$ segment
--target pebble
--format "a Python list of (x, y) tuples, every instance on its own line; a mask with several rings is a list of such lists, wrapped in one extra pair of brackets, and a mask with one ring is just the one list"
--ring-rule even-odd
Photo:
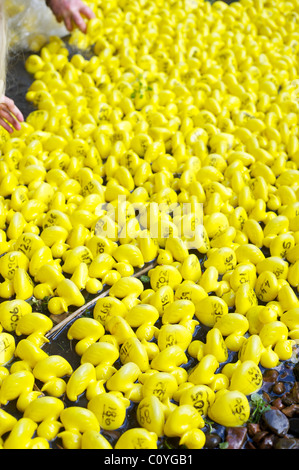
[(247, 425), (247, 429), (249, 437), (252, 437), (257, 434), (260, 430), (260, 425), (257, 423), (248, 423)]
[(284, 437), (287, 433), (289, 429), (289, 421), (282, 411), (276, 409), (272, 409), (264, 412), (261, 419), (263, 427), (268, 430), (269, 430), (275, 434), (280, 437)]
[(209, 449), (213, 449), (218, 448), (219, 445), (221, 441), (221, 437), (218, 434), (214, 433), (210, 433), (206, 434), (206, 439), (205, 448)]
[(282, 398), (281, 397), (277, 397), (272, 403), (272, 406), (276, 408), (277, 409), (281, 410), (285, 407), (282, 401)]
[(253, 443), (259, 447), (261, 446), (264, 439), (268, 436), (268, 432), (264, 430), (259, 430), (253, 437)]
[(291, 390), (283, 396), (283, 402), (285, 406), (291, 405), (294, 403), (299, 403), (299, 382), (296, 381), (293, 386)]
[(267, 434), (263, 440), (262, 441), (259, 447), (261, 449), (269, 449), (273, 448), (274, 443), (276, 438), (276, 436), (272, 434)]
[[(263, 398), (271, 405), (271, 410), (265, 411), (258, 423), (247, 423), (247, 440), (242, 444), (242, 448), (251, 449), (299, 449), (299, 382), (294, 382), (291, 388), (286, 391), (286, 382), (281, 381), (282, 375), (276, 370), (266, 370), (264, 373), (264, 389), (268, 389), (270, 394), (263, 392)], [(226, 439), (229, 444), (229, 449), (232, 437)]]
[(273, 393), (274, 393), (278, 395), (280, 395), (285, 392), (285, 386), (283, 382), (277, 382), (272, 388)]
[(299, 404), (293, 404), (289, 406), (282, 409), (283, 413), (289, 418), (293, 417), (294, 415), (299, 414)]
[(226, 441), (228, 444), (228, 449), (242, 449), (247, 437), (247, 428), (245, 427), (229, 427), (227, 428), (226, 429)]
[(288, 438), (284, 437), (277, 440), (274, 445), (274, 449), (282, 449), (280, 450), (287, 449), (299, 449), (299, 439), (293, 438)]
[(249, 440), (246, 444), (245, 448), (248, 450), (256, 449), (256, 448), (252, 442), (250, 441)]
[(265, 382), (269, 382), (273, 383), (276, 382), (277, 379), (279, 374), (277, 370), (273, 369), (269, 369), (265, 371), (263, 375), (263, 381)]
[(299, 418), (291, 418), (290, 420), (289, 418), (289, 423), (290, 427), (289, 429), (290, 433), (296, 436), (299, 436)]
[(295, 378), (296, 381), (299, 381), (299, 363), (295, 364), (295, 365), (293, 369), (293, 371)]

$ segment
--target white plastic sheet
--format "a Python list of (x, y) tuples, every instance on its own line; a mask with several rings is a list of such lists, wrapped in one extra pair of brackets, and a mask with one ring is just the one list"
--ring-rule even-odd
[(44, 0), (4, 0), (8, 27), (8, 34), (9, 48), (14, 51), (19, 50), (27, 50), (38, 51), (48, 40), (50, 36), (57, 36), (62, 37), (68, 34), (68, 33), (63, 23), (58, 23), (49, 7), (48, 8)]

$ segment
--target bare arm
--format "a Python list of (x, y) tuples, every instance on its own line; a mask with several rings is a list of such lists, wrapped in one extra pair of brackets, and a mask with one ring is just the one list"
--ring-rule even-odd
[(86, 33), (86, 24), (83, 18), (84, 16), (88, 19), (94, 18), (95, 16), (94, 12), (81, 0), (46, 0), (47, 5), (50, 7), (58, 22), (63, 21), (68, 31), (73, 31), (73, 24), (75, 24), (82, 32)]
[(21, 129), (21, 124), (19, 124), (25, 120), (21, 112), (14, 103), (14, 101), (9, 98), (3, 95), (0, 99), (0, 125), (10, 133), (12, 133), (14, 129), (19, 130)]

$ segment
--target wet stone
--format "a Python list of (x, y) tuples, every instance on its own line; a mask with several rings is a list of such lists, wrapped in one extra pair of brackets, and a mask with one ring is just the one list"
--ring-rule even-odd
[(274, 400), (273, 399), (272, 406), (280, 410), (284, 410), (283, 409), (285, 406), (282, 401), (282, 399), (283, 398), (279, 397)]
[(290, 393), (286, 393), (286, 394), (282, 396), (282, 402), (284, 406), (289, 406), (293, 404), (294, 402), (293, 403), (292, 395)]
[(261, 442), (259, 446), (259, 449), (269, 449), (273, 448), (274, 443), (276, 439), (276, 436), (273, 434), (265, 436), (265, 437)]
[(264, 391), (262, 395), (265, 402), (270, 403), (271, 401), (271, 396), (269, 395), (270, 394)]
[(299, 418), (290, 418), (289, 421), (290, 429), (289, 427), (289, 432), (295, 436), (299, 436)]
[(252, 442), (248, 441), (247, 443), (246, 441), (245, 448), (245, 449), (249, 450), (256, 449), (256, 447)]
[(293, 371), (296, 381), (299, 381), (299, 363), (295, 364), (295, 365), (293, 369)]
[(268, 437), (268, 432), (266, 431), (258, 431), (253, 437), (252, 439), (254, 443), (258, 446), (261, 444), (266, 437), (267, 435)]
[(213, 449), (218, 447), (221, 441), (221, 437), (218, 434), (214, 433), (209, 433), (211, 434), (207, 434), (206, 437), (205, 447), (209, 449)]
[(287, 416), (289, 418), (293, 417), (295, 415), (299, 414), (299, 404), (293, 404), (287, 407), (286, 407), (282, 410), (286, 417)]
[(283, 394), (282, 400), (284, 405), (287, 406), (294, 404), (299, 404), (299, 382), (295, 382), (291, 390), (284, 395)]
[(277, 382), (272, 388), (272, 392), (278, 395), (280, 395), (284, 393), (285, 391), (285, 386), (283, 382)]
[(299, 382), (295, 382), (290, 392), (290, 396), (292, 400), (292, 403), (298, 403), (299, 405)]
[(271, 369), (264, 371), (263, 378), (264, 382), (276, 382), (277, 379), (279, 374), (277, 370)]
[(273, 448), (276, 449), (299, 449), (299, 439), (293, 438), (285, 438), (285, 437), (277, 440), (274, 444)]
[(230, 427), (226, 429), (226, 440), (228, 443), (228, 448), (231, 449), (240, 449), (242, 448), (247, 437), (247, 428), (245, 427)]
[(264, 428), (269, 430), (275, 434), (280, 437), (282, 437), (286, 435), (289, 429), (289, 421), (287, 417), (279, 410), (275, 409), (271, 409), (264, 412), (262, 416), (262, 423)]
[(247, 426), (248, 435), (251, 437), (252, 437), (257, 434), (257, 433), (261, 431), (258, 423), (248, 423)]

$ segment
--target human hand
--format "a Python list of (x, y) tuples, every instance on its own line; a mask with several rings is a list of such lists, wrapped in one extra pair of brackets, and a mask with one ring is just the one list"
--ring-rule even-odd
[(25, 120), (21, 112), (14, 103), (14, 101), (6, 96), (2, 96), (0, 99), (0, 125), (10, 133), (11, 133), (15, 130), (21, 130), (21, 124), (19, 124)]
[(89, 19), (96, 17), (94, 13), (84, 2), (80, 0), (46, 0), (47, 5), (50, 7), (58, 22), (64, 22), (66, 27), (68, 31), (73, 31), (73, 24), (75, 24), (82, 32), (86, 33), (86, 24), (83, 18), (83, 16)]

